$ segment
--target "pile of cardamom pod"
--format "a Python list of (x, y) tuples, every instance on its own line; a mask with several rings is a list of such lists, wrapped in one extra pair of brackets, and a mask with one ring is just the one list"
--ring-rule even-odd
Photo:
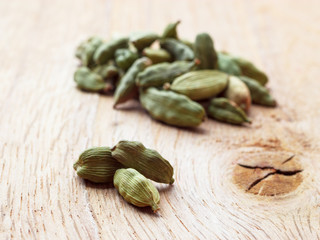
[[(81, 61), (81, 65), (74, 74), (74, 79), (79, 89), (87, 91), (103, 93), (114, 93), (114, 108), (130, 99), (139, 98), (142, 107), (155, 119), (168, 124), (180, 127), (196, 127), (205, 119), (206, 114), (214, 119), (233, 124), (240, 124), (251, 121), (247, 116), (252, 103), (273, 107), (277, 104), (265, 86), (268, 80), (267, 75), (249, 61), (225, 52), (219, 52), (215, 50), (213, 41), (208, 33), (199, 33), (193, 43), (179, 38), (177, 32), (177, 27), (180, 21), (168, 25), (161, 36), (152, 32), (133, 33), (128, 37), (119, 38), (106, 42), (97, 37), (91, 37), (77, 48), (76, 55)], [(204, 104), (203, 100), (208, 100), (206, 109), (196, 101), (200, 101)]]
[(169, 162), (160, 155), (157, 151), (146, 148), (142, 143), (133, 141), (120, 141), (117, 145), (112, 148), (106, 147), (97, 147), (89, 149), (83, 152), (73, 166), (78, 175), (82, 178), (97, 183), (113, 183), (115, 187), (123, 198), (128, 202), (136, 206), (141, 207), (150, 206), (155, 213), (159, 209), (160, 197), (158, 190), (148, 179), (161, 183), (173, 184), (173, 168)]

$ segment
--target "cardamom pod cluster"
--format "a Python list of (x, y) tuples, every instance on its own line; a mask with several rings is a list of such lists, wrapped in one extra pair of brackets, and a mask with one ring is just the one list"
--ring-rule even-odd
[(113, 181), (114, 185), (125, 200), (134, 205), (140, 207), (151, 206), (154, 211), (159, 209), (158, 205), (160, 200), (160, 196), (157, 190), (148, 179), (161, 183), (173, 184), (174, 180), (173, 175), (173, 168), (169, 162), (165, 159), (156, 151), (145, 147), (142, 143), (134, 141), (121, 141), (111, 149), (108, 147), (97, 147), (88, 149), (81, 154), (78, 160), (74, 163), (73, 167), (79, 177), (97, 183), (109, 183)]
[[(139, 100), (142, 106), (154, 119), (167, 124), (179, 127), (196, 127), (205, 119), (207, 114), (214, 119), (231, 123), (238, 122), (239, 108), (246, 114), (250, 113), (251, 104), (257, 104), (272, 107), (276, 106), (276, 102), (265, 85), (268, 81), (267, 75), (255, 65), (246, 59), (231, 54), (224, 51), (217, 51), (212, 37), (207, 33), (198, 33), (193, 42), (179, 37), (178, 28), (181, 22), (177, 21), (167, 25), (162, 34), (151, 32), (136, 32), (123, 37), (107, 41), (97, 37), (92, 37), (80, 44), (76, 51), (76, 57), (80, 59), (81, 65), (76, 71), (74, 79), (79, 89), (104, 94), (114, 94), (114, 109), (122, 109), (118, 107), (130, 100)], [(212, 104), (214, 98), (225, 98), (229, 105), (235, 106), (232, 112), (230, 106), (226, 111), (218, 110), (210, 111), (208, 107), (206, 111), (201, 104), (207, 106)], [(223, 111), (223, 116), (235, 117), (233, 121), (226, 117), (219, 117)], [(225, 113), (230, 111), (234, 114)]]

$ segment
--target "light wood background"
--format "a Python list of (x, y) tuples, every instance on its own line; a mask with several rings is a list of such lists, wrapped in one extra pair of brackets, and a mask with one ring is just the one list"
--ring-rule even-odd
[[(226, 1), (160, 0), (156, 1), (140, 0), (95, 1), (85, 0), (9, 0), (1, 0), (0, 8), (0, 239), (309, 239), (320, 239), (320, 80), (319, 60), (320, 46), (320, 4), (318, 0), (310, 1), (258, 1), (242, 0)], [(167, 23), (178, 19), (182, 20), (179, 31), (181, 37), (193, 40), (197, 33), (207, 31), (214, 37), (216, 48), (238, 54), (250, 59), (267, 72), (270, 77), (269, 87), (280, 105), (274, 109), (253, 106), (250, 113), (253, 123), (250, 127), (237, 127), (208, 120), (196, 130), (185, 130), (167, 126), (152, 120), (135, 102), (127, 103), (126, 110), (116, 111), (112, 109), (112, 97), (84, 93), (77, 90), (73, 81), (73, 73), (78, 63), (74, 56), (75, 49), (79, 42), (94, 34), (108, 38), (115, 34), (126, 34), (136, 30), (154, 30), (161, 33)], [(122, 139), (142, 141), (147, 147), (156, 149), (174, 165), (176, 182), (171, 188), (157, 183), (161, 196), (160, 212), (156, 215), (147, 209), (140, 209), (126, 203), (112, 186), (87, 183), (77, 177), (72, 167), (73, 163), (81, 152), (91, 146), (112, 146)], [(303, 182), (295, 191), (283, 196), (263, 197), (247, 193), (233, 184), (232, 175), (237, 160), (249, 151), (289, 151), (300, 155)]]

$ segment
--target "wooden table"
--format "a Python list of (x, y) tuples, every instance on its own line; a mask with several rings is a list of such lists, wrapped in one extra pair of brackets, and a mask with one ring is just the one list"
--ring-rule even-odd
[[(32, 0), (12, 0), (0, 2), (0, 184), (0, 239), (223, 239), (320, 239), (320, 233), (320, 107), (320, 71), (319, 58), (320, 48), (319, 1), (239, 1), (219, 1), (119, 0), (115, 1), (63, 0), (50, 1)], [(196, 130), (177, 129), (152, 120), (135, 102), (127, 103), (125, 110), (112, 110), (112, 97), (84, 93), (77, 90), (73, 81), (73, 73), (78, 63), (74, 56), (75, 49), (79, 42), (94, 34), (108, 38), (114, 33), (126, 34), (136, 30), (153, 30), (161, 33), (167, 23), (178, 19), (183, 20), (179, 30), (180, 36), (192, 40), (198, 32), (208, 31), (214, 37), (216, 48), (229, 51), (250, 59), (267, 72), (270, 78), (269, 87), (280, 105), (275, 109), (253, 106), (249, 114), (254, 123), (248, 127), (238, 127), (208, 120)], [(122, 139), (142, 141), (147, 146), (157, 150), (174, 165), (176, 182), (171, 188), (157, 183), (161, 198), (160, 210), (157, 215), (146, 209), (140, 209), (126, 203), (112, 186), (87, 183), (76, 176), (72, 165), (82, 151), (91, 146), (112, 146)], [(239, 158), (256, 151), (287, 151), (299, 155), (303, 179), (298, 188), (285, 195), (265, 196), (250, 194), (233, 183), (234, 169)]]

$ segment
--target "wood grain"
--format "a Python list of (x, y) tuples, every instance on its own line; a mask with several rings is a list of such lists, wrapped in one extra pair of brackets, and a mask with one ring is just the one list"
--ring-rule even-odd
[[(219, 1), (119, 0), (115, 1), (63, 0), (50, 1), (46, 0), (11, 0), (0, 2), (0, 81), (1, 85), (0, 102), (0, 239), (320, 239), (320, 149), (320, 117), (319, 78), (320, 26), (319, 1), (257, 1), (241, 0)], [(93, 34), (109, 38), (113, 33), (126, 34), (135, 30), (154, 30), (160, 32), (168, 22), (178, 19), (182, 21), (179, 31), (181, 37), (193, 40), (197, 32), (206, 31), (213, 35), (217, 49), (230, 51), (250, 59), (267, 72), (270, 77), (269, 87), (280, 105), (274, 109), (253, 106), (250, 113), (253, 123), (250, 127), (237, 127), (208, 120), (197, 130), (186, 130), (169, 127), (153, 120), (134, 102), (128, 103), (126, 110), (116, 111), (112, 109), (112, 98), (78, 91), (73, 82), (73, 73), (78, 63), (74, 57), (74, 50), (78, 43)], [(172, 187), (157, 184), (161, 197), (161, 209), (157, 215), (146, 209), (139, 209), (126, 203), (111, 185), (96, 185), (84, 182), (75, 175), (72, 165), (82, 151), (91, 146), (111, 146), (121, 139), (138, 140), (151, 148), (156, 149), (174, 165), (176, 182)], [(232, 183), (232, 175), (238, 156), (247, 152), (264, 151), (287, 151), (299, 153), (303, 180), (301, 184), (293, 193), (272, 197), (264, 197), (247, 193)]]

